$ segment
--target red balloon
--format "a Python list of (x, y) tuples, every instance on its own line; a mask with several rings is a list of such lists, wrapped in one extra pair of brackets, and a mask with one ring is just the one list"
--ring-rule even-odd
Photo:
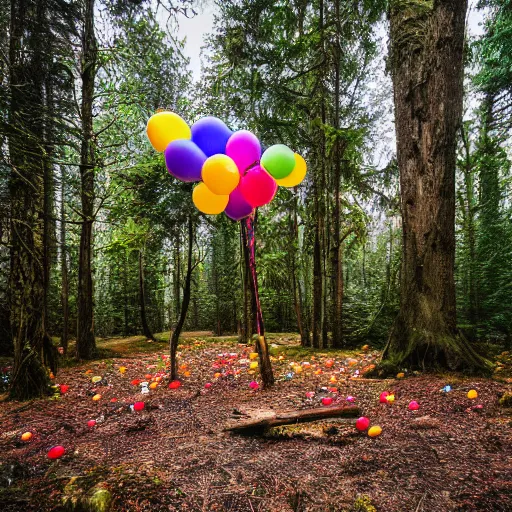
[(370, 420), (366, 417), (361, 417), (356, 420), (356, 427), (359, 431), (363, 431), (367, 429), (368, 428), (370, 424)]
[(61, 457), (65, 454), (65, 449), (62, 445), (58, 445), (53, 447), (49, 450), (47, 454), (48, 458), (53, 459), (58, 459)]
[(254, 208), (265, 205), (272, 201), (277, 191), (278, 185), (272, 176), (264, 169), (260, 166), (257, 166), (250, 169), (242, 178), (239, 187), (245, 201)]
[(172, 381), (169, 385), (169, 389), (176, 389), (180, 387), (181, 386), (181, 382), (179, 381)]
[(387, 403), (387, 401), (386, 397), (389, 396), (389, 392), (385, 391), (380, 394), (380, 403)]
[(68, 391), (69, 387), (69, 385), (61, 385), (60, 388), (60, 393), (64, 394)]
[(87, 423), (88, 427), (94, 427), (96, 424), (96, 420), (89, 420)]
[(139, 402), (141, 401), (134, 403), (133, 407), (135, 411), (139, 411), (143, 410), (145, 406), (144, 402)]
[(323, 397), (321, 401), (323, 405), (327, 406), (332, 404), (333, 400), (333, 398), (331, 397)]
[(416, 401), (411, 401), (408, 406), (409, 410), (414, 411), (418, 410), (420, 406), (419, 405)]

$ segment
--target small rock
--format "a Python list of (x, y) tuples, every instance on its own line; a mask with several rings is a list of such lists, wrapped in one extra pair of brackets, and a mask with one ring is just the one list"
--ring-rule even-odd
[(429, 416), (424, 416), (413, 419), (411, 422), (411, 428), (416, 429), (428, 429), (439, 428), (440, 424), (439, 420), (436, 419)]

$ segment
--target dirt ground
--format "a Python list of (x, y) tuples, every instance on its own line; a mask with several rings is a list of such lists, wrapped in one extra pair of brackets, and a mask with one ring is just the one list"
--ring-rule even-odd
[[(166, 374), (166, 343), (147, 343), (142, 337), (101, 341), (100, 346), (104, 359), (60, 369), (54, 383), (69, 386), (68, 391), (50, 399), (21, 403), (0, 403), (0, 511), (108, 510), (119, 511), (319, 511), (389, 512), (512, 511), (512, 410), (500, 404), (500, 397), (512, 388), (506, 369), (511, 356), (503, 354), (500, 379), (471, 378), (455, 375), (412, 375), (390, 380), (366, 380), (358, 376), (378, 359), (378, 352), (370, 350), (353, 352), (315, 351), (300, 348), (294, 335), (270, 335), (276, 384), (271, 390), (251, 389), (248, 383), (259, 380), (257, 370), (249, 370), (251, 348), (236, 343), (236, 338), (213, 338), (207, 333), (187, 333), (180, 351), (181, 387), (169, 390)], [(241, 436), (223, 432), (223, 428), (236, 422), (235, 417), (258, 410), (287, 410), (322, 406), (321, 397), (332, 396), (334, 405), (344, 403), (350, 394), (372, 425), (382, 426), (382, 435), (372, 438), (355, 428), (355, 419), (271, 437)], [(133, 379), (150, 381), (163, 373), (163, 380), (146, 395)], [(67, 452), (59, 460), (50, 460), (46, 453), (54, 445), (62, 445)], [(394, 392), (395, 403), (378, 403), (382, 391)], [(413, 399), (421, 405), (418, 411), (409, 411), (408, 405)], [(132, 411), (130, 405), (143, 400), (143, 411)], [(466, 398), (470, 388), (479, 392), (476, 400)], [(29, 442), (20, 441), (24, 431), (34, 434)], [(448, 392), (440, 391), (446, 384), (453, 388)], [(98, 384), (91, 381), (94, 376), (103, 378)], [(96, 420), (96, 425), (90, 428), (87, 421)], [(337, 388), (335, 393), (322, 388)], [(316, 392), (310, 399), (306, 392)]]

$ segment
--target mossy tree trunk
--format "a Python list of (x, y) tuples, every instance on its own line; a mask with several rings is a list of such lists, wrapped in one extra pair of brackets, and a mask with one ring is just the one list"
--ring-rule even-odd
[(76, 349), (76, 356), (80, 359), (90, 359), (95, 356), (96, 348), (94, 329), (93, 285), (92, 276), (92, 246), (93, 240), (95, 164), (96, 166), (95, 137), (93, 130), (93, 109), (94, 85), (97, 68), (97, 45), (94, 26), (94, 8), (95, 0), (84, 0), (84, 25), (82, 35), (81, 75), (82, 79), (82, 100), (81, 104), (82, 136), (80, 165), (82, 216), (82, 225), (80, 239), (79, 258), (77, 308), (78, 318)]
[(156, 340), (150, 328), (147, 320), (146, 307), (144, 270), (144, 265), (143, 250), (139, 250), (139, 303), (143, 333), (146, 338), (151, 340), (156, 342)]
[(42, 113), (44, 109), (43, 86), (44, 79), (41, 34), (45, 11), (43, 4), (12, 0), (11, 5), (11, 19), (9, 49), (11, 98), (9, 117), (9, 124), (12, 129), (9, 134), (9, 152), (11, 167), (9, 190), (11, 205), (10, 275), (9, 279), (10, 299), (10, 322), (14, 347), (14, 363), (9, 393), (11, 398), (21, 400), (42, 396), (49, 391), (49, 379), (44, 363), (44, 350), (49, 347), (49, 339), (45, 333), (45, 306), (44, 237), (45, 233), (44, 208), (44, 189), (45, 163), (41, 139), (44, 129)]
[(463, 54), (467, 0), (450, 0), (429, 2), (394, 0), (390, 7), (390, 61), (394, 90), (397, 154), (400, 173), (401, 201), (403, 225), (403, 245), (401, 283), (401, 307), (383, 355), (383, 363), (393, 367), (406, 365), (425, 369), (438, 367), (477, 370), (487, 368), (487, 363), (472, 348), (457, 330), (454, 273), (455, 249), (455, 181), (456, 133), (461, 123), (463, 87)]

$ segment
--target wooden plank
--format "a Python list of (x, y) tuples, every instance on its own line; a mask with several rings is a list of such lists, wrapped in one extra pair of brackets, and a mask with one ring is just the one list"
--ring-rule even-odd
[(276, 412), (272, 411), (262, 411), (257, 413), (249, 419), (227, 427), (223, 431), (239, 433), (262, 433), (265, 429), (277, 426), (315, 421), (327, 418), (343, 417), (354, 418), (361, 414), (358, 406), (342, 406), (326, 407), (311, 409)]

